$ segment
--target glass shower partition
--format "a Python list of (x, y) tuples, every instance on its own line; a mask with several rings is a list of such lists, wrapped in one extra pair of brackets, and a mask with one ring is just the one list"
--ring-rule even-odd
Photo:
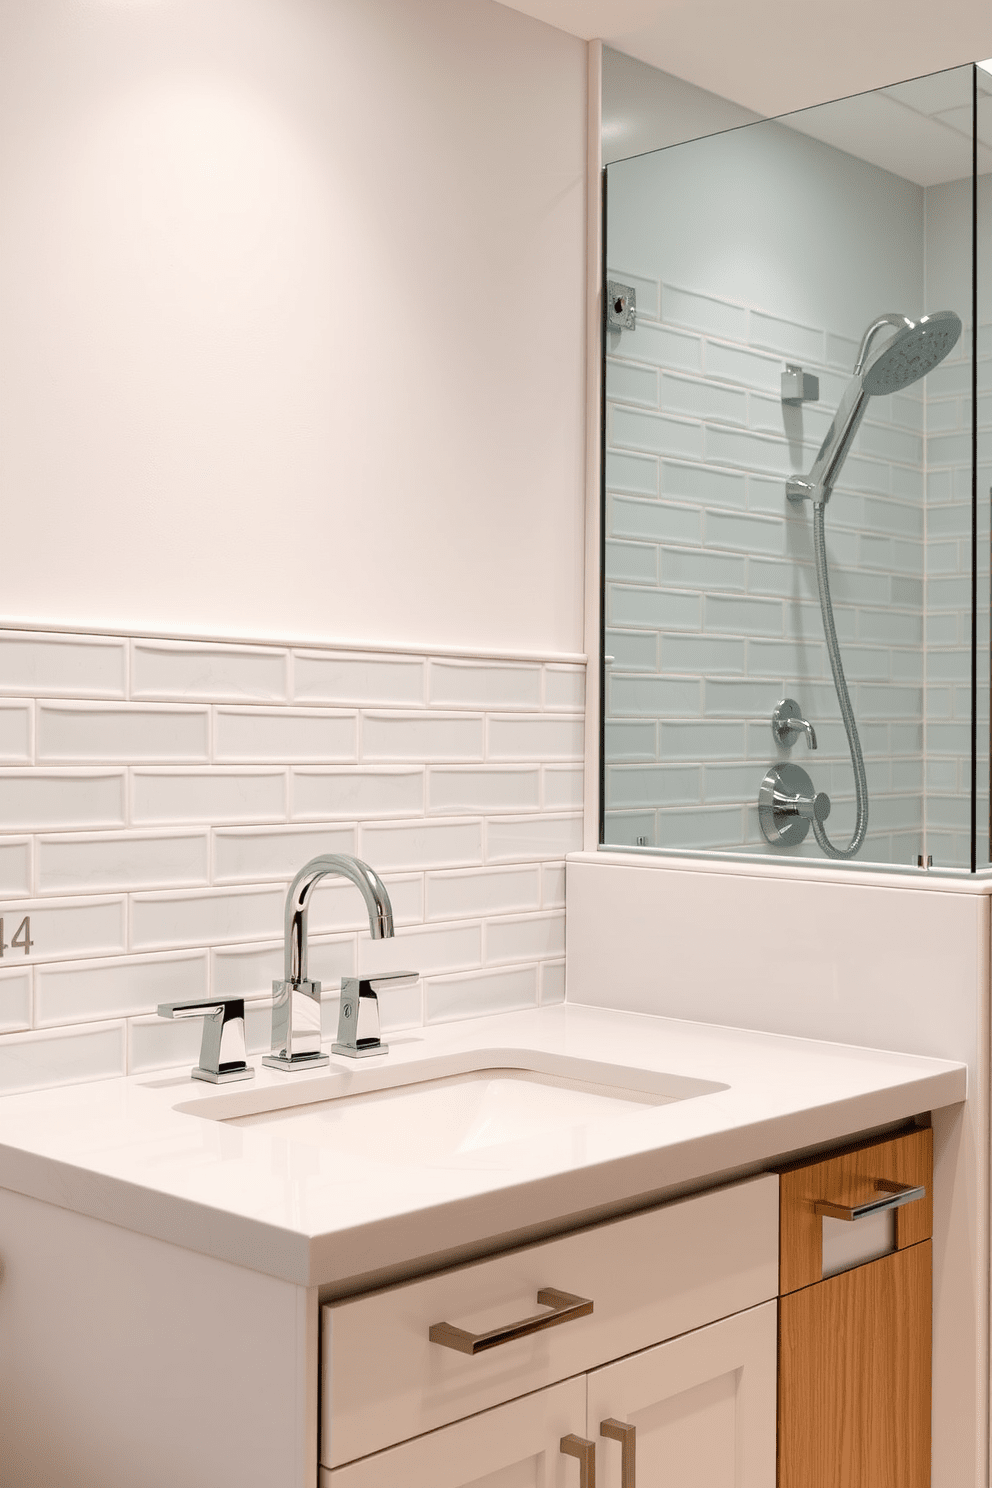
[(987, 270), (992, 202), (992, 76), (970, 65), (615, 162), (605, 169), (607, 308), (605, 328), (602, 839), (605, 846), (814, 857), (824, 861), (969, 870), (989, 866), (989, 510), (992, 475), (992, 301)]

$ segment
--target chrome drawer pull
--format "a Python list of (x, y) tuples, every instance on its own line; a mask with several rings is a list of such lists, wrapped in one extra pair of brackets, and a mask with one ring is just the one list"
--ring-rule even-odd
[(560, 1438), (560, 1452), (577, 1458), (580, 1465), (579, 1488), (595, 1488), (595, 1442), (570, 1434)]
[(819, 1215), (847, 1221), (854, 1221), (887, 1210), (893, 1209), (926, 1197), (926, 1186), (911, 1186), (887, 1180), (878, 1180), (875, 1187), (885, 1196), (857, 1205), (842, 1205), (819, 1199), (814, 1204), (814, 1212)]
[(622, 1444), (621, 1463), (621, 1488), (635, 1488), (636, 1450), (636, 1427), (614, 1418), (607, 1418), (600, 1423), (600, 1435), (618, 1441)]
[(466, 1354), (473, 1355), (503, 1344), (592, 1313), (594, 1305), (592, 1300), (550, 1288), (544, 1288), (537, 1292), (537, 1303), (551, 1310), (482, 1333), (474, 1334), (445, 1322), (433, 1325), (429, 1330), (430, 1341)]

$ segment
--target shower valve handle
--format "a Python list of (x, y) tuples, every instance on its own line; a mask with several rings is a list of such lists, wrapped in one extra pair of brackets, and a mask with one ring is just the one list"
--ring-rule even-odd
[(797, 817), (810, 822), (815, 821), (824, 822), (830, 814), (831, 804), (829, 796), (824, 792), (816, 792), (809, 796), (801, 794), (791, 795), (776, 790), (774, 797), (774, 806), (779, 816), (786, 817)]
[(759, 821), (762, 832), (768, 842), (781, 846), (795, 846), (804, 840), (813, 821), (822, 824), (830, 814), (831, 802), (827, 793), (816, 791), (808, 774), (799, 767), (788, 762), (770, 765), (759, 790)]

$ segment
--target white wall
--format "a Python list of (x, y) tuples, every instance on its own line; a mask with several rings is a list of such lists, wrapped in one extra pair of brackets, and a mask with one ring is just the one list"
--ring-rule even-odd
[(581, 651), (585, 46), (577, 39), (484, 0), (34, 0), (0, 0), (0, 429), (4, 559), (0, 620), (187, 633)]

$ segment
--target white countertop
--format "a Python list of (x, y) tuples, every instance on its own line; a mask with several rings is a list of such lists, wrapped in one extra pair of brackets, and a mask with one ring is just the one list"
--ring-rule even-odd
[[(217, 1087), (190, 1080), (187, 1069), (7, 1097), (0, 1100), (0, 1186), (299, 1284), (336, 1287), (358, 1277), (390, 1278), (420, 1258), (482, 1251), (499, 1237), (541, 1233), (568, 1218), (591, 1218), (744, 1172), (791, 1154), (965, 1100), (966, 1066), (947, 1061), (580, 1006), (564, 1005), (391, 1034), (389, 1054), (359, 1063), (333, 1056), (330, 1070), (290, 1076), (260, 1067), (253, 1081)], [(279, 1124), (240, 1127), (174, 1108), (215, 1101), (214, 1113), (235, 1114), (246, 1099), (268, 1107), (356, 1091), (383, 1067), (402, 1071), (408, 1081), (427, 1058), (486, 1050), (526, 1049), (720, 1083), (728, 1088), (657, 1107), (637, 1106), (631, 1115), (449, 1157), (403, 1164), (381, 1157), (336, 1152), (295, 1139)]]

